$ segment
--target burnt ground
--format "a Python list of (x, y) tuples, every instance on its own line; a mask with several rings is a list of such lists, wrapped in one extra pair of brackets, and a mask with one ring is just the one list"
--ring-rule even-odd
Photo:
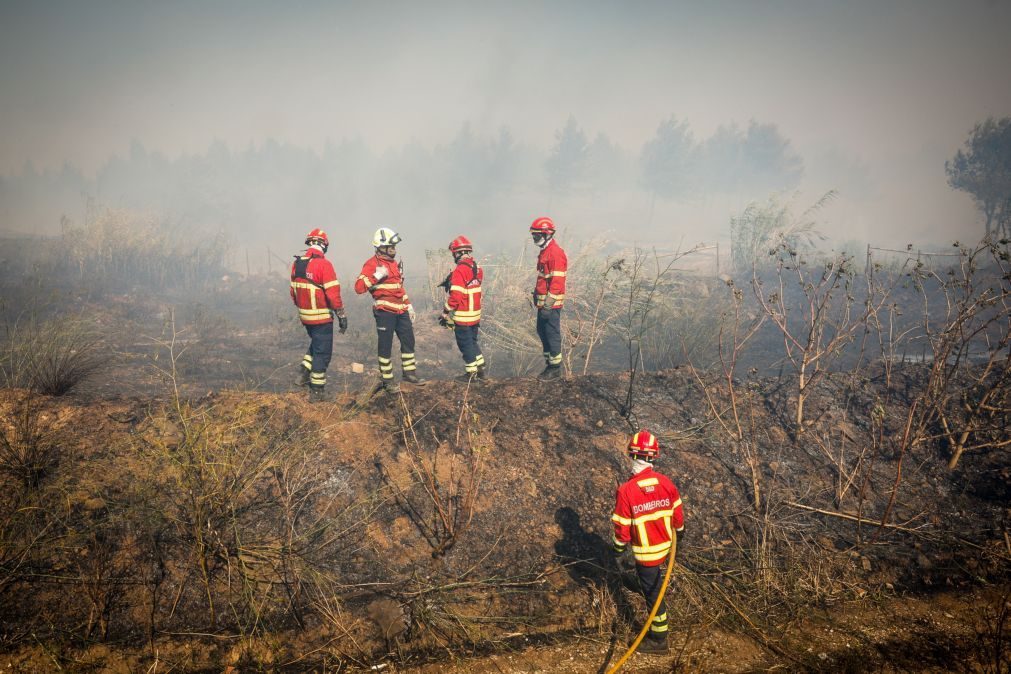
[[(170, 588), (180, 609), (162, 620), (152, 649), (135, 627), (144, 602), (128, 593), (112, 614), (109, 639), (80, 639), (68, 624), (28, 639), (41, 614), (58, 626), (66, 586), (39, 585), (5, 588), (22, 605), (6, 611), (0, 665), (11, 672), (58, 668), (82, 671), (177, 671), (362, 669), (431, 672), (602, 672), (621, 655), (645, 611), (627, 568), (611, 559), (609, 515), (615, 486), (628, 469), (621, 451), (633, 423), (658, 433), (665, 451), (657, 468), (673, 477), (683, 494), (687, 526), (670, 597), (674, 650), (666, 657), (633, 656), (625, 671), (992, 671), (1007, 664), (1000, 613), (1008, 598), (1011, 461), (1006, 450), (968, 455), (950, 472), (942, 448), (924, 443), (901, 457), (893, 450), (918, 373), (906, 367), (888, 393), (880, 377), (828, 379), (811, 404), (814, 423), (797, 437), (783, 420), (789, 392), (775, 379), (741, 383), (753, 396), (743, 408), (752, 456), (727, 441), (692, 376), (679, 370), (637, 377), (631, 423), (625, 417), (628, 374), (597, 375), (552, 382), (502, 377), (483, 387), (438, 380), (395, 396), (366, 397), (370, 376), (344, 378), (335, 402), (310, 406), (280, 356), (253, 367), (280, 373), (273, 393), (256, 386), (221, 388), (206, 380), (187, 386), (188, 395), (212, 417), (246, 409), (266, 427), (315, 429), (313, 461), (323, 485), (312, 504), (315, 511), (334, 506), (353, 520), (321, 563), (336, 581), (334, 599), (343, 607), (342, 620), (328, 622), (310, 610), (297, 628), (283, 614), (248, 637), (237, 636), (237, 626), (198, 629), (200, 597), (180, 576)], [(169, 399), (153, 373), (136, 391), (122, 385), (119, 374), (109, 374), (69, 398), (45, 400), (44, 416), (65, 438), (57, 482), (74, 510), (99, 513), (138, 483), (160, 484), (142, 450), (174, 435), (158, 419)], [(882, 404), (886, 443), (873, 445), (871, 412)], [(895, 491), (887, 528), (878, 526)], [(223, 357), (208, 334), (201, 345)]]

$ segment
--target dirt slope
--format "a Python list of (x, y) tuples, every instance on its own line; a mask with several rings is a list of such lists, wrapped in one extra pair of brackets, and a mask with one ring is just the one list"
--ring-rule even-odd
[[(302, 391), (280, 394), (220, 390), (194, 402), (216, 416), (240, 411), (270, 428), (318, 429), (313, 461), (323, 482), (312, 508), (343, 508), (371, 497), (367, 518), (341, 531), (341, 542), (323, 562), (338, 581), (345, 634), (334, 643), (336, 626), (309, 611), (300, 629), (278, 617), (273, 629), (238, 648), (211, 638), (180, 638), (179, 615), (165, 620), (160, 657), (182, 669), (218, 671), (225, 665), (298, 670), (384, 665), (386, 671), (561, 672), (594, 671), (620, 656), (644, 612), (628, 569), (611, 558), (609, 517), (615, 487), (629, 470), (622, 449), (633, 424), (658, 433), (665, 451), (657, 467), (672, 477), (683, 493), (687, 527), (671, 596), (675, 651), (666, 658), (635, 657), (627, 671), (751, 671), (771, 669), (838, 671), (968, 669), (984, 666), (987, 625), (996, 626), (1008, 573), (1008, 458), (1005, 452), (967, 457), (958, 471), (948, 471), (937, 448), (922, 448), (905, 459), (888, 529), (877, 527), (895, 486), (898, 457), (883, 451), (856, 461), (867, 444), (874, 383), (856, 391), (831, 382), (821, 394), (819, 423), (797, 439), (782, 429), (775, 381), (756, 382), (763, 403), (749, 410), (756, 461), (731, 451), (710, 415), (704, 397), (685, 372), (643, 375), (637, 383), (631, 422), (625, 416), (627, 377), (593, 376), (547, 383), (507, 378), (479, 387), (444, 381), (373, 398), (342, 396), (332, 403), (309, 406)], [(47, 399), (45, 418), (67, 438), (61, 487), (79, 510), (98, 513), (137, 483), (151, 480), (137, 447), (176, 434), (156, 413), (170, 398)], [(112, 647), (68, 640), (58, 662), (88, 668), (150, 666), (153, 658), (129, 623), (133, 614), (127, 606), (114, 621)], [(38, 595), (4, 619), (9, 634), (23, 629), (42, 606), (59, 600), (53, 592)], [(14, 639), (0, 663), (25, 672), (38, 664), (42, 650)], [(200, 595), (174, 585), (180, 608), (198, 614)], [(902, 415), (899, 409), (888, 421), (894, 434)], [(761, 506), (754, 508), (755, 481), (761, 486)]]

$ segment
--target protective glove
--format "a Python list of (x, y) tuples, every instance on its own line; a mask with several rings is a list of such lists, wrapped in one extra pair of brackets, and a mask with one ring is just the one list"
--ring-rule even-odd
[(531, 306), (536, 309), (539, 308), (536, 290), (531, 293)]
[(384, 266), (377, 266), (375, 270), (373, 275), (377, 283), (378, 283), (389, 275), (388, 269)]
[(416, 313), (414, 309), (412, 304), (407, 304), (407, 312), (410, 320), (413, 324), (416, 320)]
[(347, 330), (348, 324), (346, 315), (342, 314), (338, 316), (339, 334), (345, 334)]
[(439, 325), (448, 329), (454, 329), (454, 321), (452, 313), (444, 311), (439, 320)]
[(445, 278), (437, 287), (443, 288), (447, 293), (450, 292), (451, 284), (451, 279), (452, 275), (450, 272)]

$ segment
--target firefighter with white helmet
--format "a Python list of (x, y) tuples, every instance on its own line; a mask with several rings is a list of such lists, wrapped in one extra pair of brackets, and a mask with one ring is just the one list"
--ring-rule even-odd
[[(663, 566), (670, 556), (672, 544), (676, 552), (678, 542), (684, 536), (684, 522), (681, 498), (677, 488), (669, 478), (653, 469), (653, 462), (659, 457), (660, 447), (656, 436), (644, 429), (634, 434), (628, 443), (627, 452), (633, 461), (631, 478), (618, 487), (612, 521), (614, 528), (613, 546), (615, 554), (620, 555), (631, 545), (641, 590), (645, 597), (648, 611), (657, 602), (664, 577)], [(638, 648), (640, 653), (662, 654), (667, 652), (668, 615), (662, 598), (647, 635)]]
[(296, 256), (291, 268), (290, 281), (291, 298), (298, 309), (300, 319), (310, 338), (310, 344), (301, 364), (301, 385), (309, 385), (309, 396), (311, 403), (325, 400), (326, 371), (332, 356), (333, 334), (333, 316), (337, 317), (340, 335), (347, 331), (347, 321), (340, 291), (340, 285), (332, 265), (325, 257), (329, 242), (326, 232), (318, 228), (310, 231), (305, 238), (307, 249), (304, 255)]
[(465, 372), (459, 379), (468, 383), (475, 378), (482, 381), (486, 380), (485, 360), (479, 342), (479, 334), (481, 315), (483, 270), (478, 266), (473, 256), (473, 246), (467, 237), (462, 235), (455, 238), (449, 245), (449, 249), (457, 265), (442, 284), (447, 291), (447, 297), (440, 321), (441, 325), (454, 330), (455, 339), (464, 361)]
[(542, 344), (546, 366), (539, 376), (540, 379), (555, 379), (561, 376), (562, 355), (561, 344), (561, 310), (564, 302), (567, 270), (567, 256), (554, 239), (556, 228), (550, 217), (539, 217), (533, 221), (529, 229), (534, 243), (541, 249), (538, 256), (537, 265), (538, 274), (533, 295), (534, 304), (537, 310), (536, 330)]
[(396, 391), (393, 375), (392, 350), (394, 333), (399, 340), (403, 381), (417, 385), (425, 384), (416, 373), (415, 342), (413, 325), (416, 315), (403, 283), (403, 263), (396, 260), (396, 247), (402, 240), (398, 233), (388, 227), (381, 227), (374, 233), (373, 244), (376, 253), (365, 262), (355, 284), (357, 294), (369, 293), (373, 300), (373, 310), (378, 336), (378, 356), (381, 386), (388, 391)]

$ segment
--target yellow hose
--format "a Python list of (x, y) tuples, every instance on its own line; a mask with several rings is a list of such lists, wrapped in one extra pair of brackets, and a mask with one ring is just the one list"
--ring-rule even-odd
[(622, 657), (612, 668), (608, 670), (607, 674), (615, 674), (635, 651), (649, 629), (661, 603), (663, 601), (673, 567), (677, 544), (676, 537), (676, 533), (672, 537), (671, 548), (667, 560), (668, 567), (659, 593), (655, 602), (640, 632), (637, 637)]

